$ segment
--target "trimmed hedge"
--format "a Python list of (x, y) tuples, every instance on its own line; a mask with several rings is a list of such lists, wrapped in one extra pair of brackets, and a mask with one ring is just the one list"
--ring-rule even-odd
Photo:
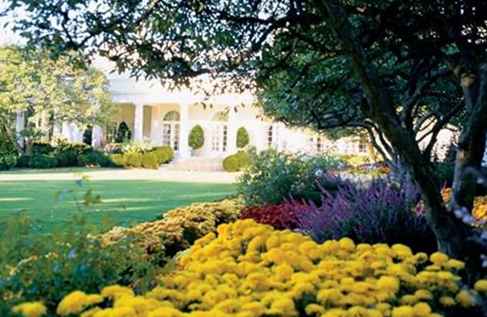
[(142, 167), (150, 169), (158, 169), (160, 165), (160, 161), (158, 156), (153, 152), (149, 152), (142, 155)]
[(190, 132), (188, 139), (188, 145), (194, 150), (196, 150), (202, 148), (204, 144), (204, 132), (203, 128), (199, 125), (195, 125)]
[(142, 158), (143, 154), (139, 153), (131, 152), (124, 154), (125, 159), (125, 163), (124, 167), (127, 167), (138, 168), (142, 166)]
[(159, 161), (159, 164), (165, 164), (170, 162), (174, 157), (174, 152), (172, 148), (168, 146), (160, 146), (162, 147), (157, 147), (153, 148), (152, 153), (154, 153), (157, 157)]
[(82, 166), (93, 167), (110, 167), (114, 165), (109, 156), (108, 156), (104, 153), (100, 151), (95, 150), (81, 155), (79, 159), (79, 161)]
[(250, 162), (250, 157), (248, 153), (244, 151), (240, 151), (235, 154), (226, 157), (223, 161), (223, 167), (225, 171), (230, 172), (236, 172), (240, 171), (246, 167), (249, 166)]
[(238, 149), (239, 148), (243, 148), (247, 146), (249, 144), (250, 140), (249, 135), (247, 131), (244, 127), (240, 127), (237, 131), (236, 144)]
[(58, 162), (56, 158), (56, 157), (50, 155), (44, 154), (37, 154), (39, 155), (34, 155), (31, 157), (29, 167), (36, 169), (42, 169), (53, 168), (58, 166)]

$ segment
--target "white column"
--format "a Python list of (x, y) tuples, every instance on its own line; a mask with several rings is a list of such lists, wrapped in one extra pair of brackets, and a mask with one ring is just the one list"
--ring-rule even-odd
[(152, 112), (151, 115), (151, 136), (150, 134), (151, 142), (152, 144), (158, 146), (162, 145), (162, 127), (161, 123), (162, 119), (161, 115), (160, 106), (155, 106), (151, 107)]
[[(191, 152), (190, 148), (188, 144), (188, 140), (190, 127), (189, 116), (189, 103), (180, 103), (180, 126), (179, 137), (180, 135), (179, 144), (179, 158), (188, 158), (191, 156)], [(205, 140), (206, 138), (208, 136), (205, 136)]]
[(63, 138), (65, 138), (68, 142), (72, 142), (72, 133), (70, 123), (66, 121), (63, 121), (62, 124), (62, 134)]
[(25, 116), (24, 112), (20, 111), (17, 111), (16, 114), (16, 136), (17, 142), (19, 146), (23, 147), (24, 143), (23, 136), (22, 138), (21, 133), (25, 128)]
[(235, 108), (230, 106), (229, 113), (227, 127), (227, 153), (230, 154), (236, 153), (238, 149), (237, 148), (236, 142), (237, 136), (237, 130), (239, 129), (238, 122), (235, 117), (236, 115)]
[(103, 138), (103, 131), (101, 127), (97, 125), (94, 125), (92, 131), (92, 146), (95, 148), (99, 148), (102, 146)]
[(62, 137), (62, 123), (58, 122), (60, 121), (55, 121), (53, 127), (53, 138), (58, 138)]
[(133, 136), (135, 141), (138, 142), (143, 142), (143, 123), (144, 119), (143, 112), (144, 107), (143, 104), (135, 104), (134, 128), (134, 131)]

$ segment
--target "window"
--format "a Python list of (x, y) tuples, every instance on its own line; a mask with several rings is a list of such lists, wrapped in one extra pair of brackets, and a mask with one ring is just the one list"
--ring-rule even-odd
[(173, 150), (177, 151), (179, 148), (179, 142), (180, 126), (179, 122), (180, 118), (179, 112), (175, 111), (170, 111), (164, 115), (163, 119), (162, 132), (162, 143), (166, 146), (170, 146)]
[(274, 126), (270, 125), (267, 132), (267, 145), (268, 147), (272, 147), (273, 145), (273, 127)]
[(358, 147), (359, 154), (360, 153), (367, 153), (368, 151), (367, 141), (366, 143), (365, 140), (360, 140)]

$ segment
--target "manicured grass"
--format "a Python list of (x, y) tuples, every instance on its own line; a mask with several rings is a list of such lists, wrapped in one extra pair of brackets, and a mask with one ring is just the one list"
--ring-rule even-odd
[[(235, 185), (225, 184), (169, 182), (150, 180), (93, 180), (86, 182), (79, 182), (68, 180), (24, 181), (0, 181), (0, 225), (5, 223), (8, 218), (23, 212), (35, 222), (35, 233), (45, 233), (60, 230), (77, 215), (84, 215), (87, 222), (91, 225), (99, 226), (107, 222), (117, 225), (129, 225), (157, 218), (163, 212), (176, 207), (187, 205), (193, 202), (213, 201), (234, 193)], [(94, 195), (101, 195), (101, 203), (86, 207), (83, 203), (83, 196), (90, 188)]]

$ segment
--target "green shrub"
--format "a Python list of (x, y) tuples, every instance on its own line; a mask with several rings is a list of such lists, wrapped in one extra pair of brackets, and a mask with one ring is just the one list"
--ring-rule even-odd
[(188, 140), (188, 145), (194, 150), (196, 150), (202, 148), (204, 144), (204, 132), (203, 128), (199, 125), (196, 125), (191, 129)]
[(302, 155), (294, 155), (278, 152), (275, 150), (269, 150), (257, 153), (253, 149), (250, 153), (250, 164), (239, 179), (238, 190), (243, 197), (246, 205), (277, 204), (291, 197), (295, 199), (310, 199), (319, 203), (320, 199), (320, 194), (319, 187), (317, 182), (324, 173), (330, 169), (335, 169), (343, 163), (337, 158), (330, 156), (323, 156), (309, 157)]
[(32, 156), (26, 155), (21, 155), (18, 159), (16, 165), (16, 167), (21, 168), (30, 168), (31, 166), (31, 164)]
[(160, 164), (165, 164), (170, 162), (174, 157), (174, 152), (172, 148), (168, 146), (164, 146), (160, 147), (155, 147), (152, 152), (153, 153), (157, 156)]
[(44, 169), (53, 168), (58, 166), (58, 162), (56, 158), (56, 157), (50, 155), (42, 154), (36, 154), (31, 157), (30, 163), (30, 167), (36, 169)]
[(240, 127), (237, 131), (236, 143), (237, 147), (238, 148), (242, 148), (246, 147), (249, 143), (250, 142), (249, 135), (247, 131), (244, 127)]
[(153, 152), (148, 152), (150, 153), (146, 153), (142, 154), (142, 167), (150, 169), (158, 169), (160, 166), (160, 161), (158, 156)]
[(109, 156), (113, 164), (118, 167), (125, 167), (126, 163), (125, 156), (122, 154), (113, 154)]
[(439, 180), (440, 184), (441, 187), (445, 186), (447, 187), (451, 187), (453, 183), (455, 164), (453, 163), (435, 163), (434, 166), (436, 175)]
[(79, 160), (82, 155), (93, 151), (92, 147), (82, 143), (69, 143), (63, 142), (58, 145), (55, 150), (55, 156), (58, 162), (58, 167), (68, 167), (79, 166), (82, 164)]
[(11, 168), (15, 166), (17, 162), (18, 156), (18, 152), (15, 145), (14, 141), (10, 139), (9, 135), (5, 127), (0, 127), (0, 170), (6, 170)]
[(127, 153), (122, 155), (124, 155), (125, 167), (129, 167), (138, 168), (142, 167), (142, 160), (143, 154), (134, 152), (131, 152)]
[(228, 156), (223, 160), (223, 167), (225, 171), (230, 172), (237, 172), (242, 170), (250, 164), (250, 157), (248, 153), (244, 151), (239, 151), (238, 153)]
[(80, 165), (84, 166), (88, 166), (107, 167), (113, 166), (113, 164), (109, 156), (108, 156), (104, 153), (100, 151), (95, 150), (81, 155), (79, 158)]
[[(150, 288), (153, 284), (154, 274), (158, 268), (155, 264), (148, 261), (144, 252), (136, 242), (137, 237), (129, 237), (109, 245), (104, 245), (96, 236), (99, 232), (92, 231), (85, 223), (83, 218), (67, 223), (62, 232), (48, 235), (33, 235), (32, 230), (36, 225), (24, 216), (20, 215), (12, 218), (0, 233), (0, 252), (2, 256), (0, 260), (0, 302), (5, 301), (7, 306), (11, 307), (20, 302), (42, 300), (49, 310), (48, 316), (55, 316), (56, 302), (71, 291), (80, 290), (90, 293), (96, 292), (105, 286), (115, 284), (130, 285), (142, 290)], [(2, 308), (0, 304), (0, 313)]]
[(32, 145), (32, 154), (34, 155), (39, 154), (43, 154), (48, 155), (54, 152), (55, 148), (50, 143), (46, 142), (34, 142)]

